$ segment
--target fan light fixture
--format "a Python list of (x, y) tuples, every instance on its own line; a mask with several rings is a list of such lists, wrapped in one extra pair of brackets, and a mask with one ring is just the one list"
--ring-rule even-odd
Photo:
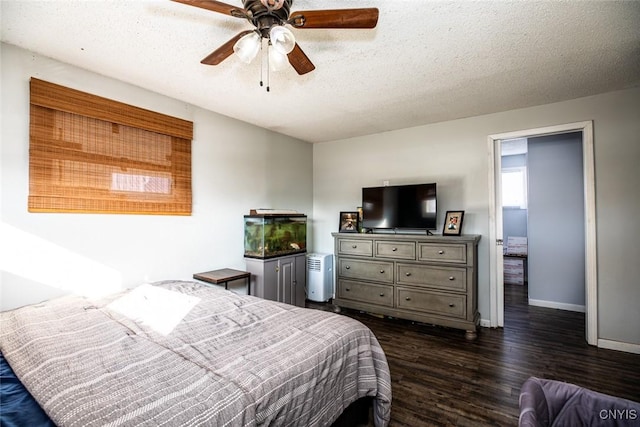
[(281, 25), (276, 25), (271, 28), (270, 32), (270, 39), (274, 49), (284, 55), (288, 54), (294, 49), (296, 42), (295, 38), (293, 34), (290, 30), (285, 27)]
[[(294, 49), (296, 42), (293, 33), (288, 29), (281, 25), (274, 25), (269, 31), (269, 55), (270, 63), (273, 64), (271, 68), (275, 71), (283, 68), (281, 65), (288, 62), (287, 55)], [(240, 60), (246, 63), (250, 63), (257, 55), (261, 47), (261, 35), (257, 32), (253, 32), (240, 38), (233, 46), (233, 50)]]
[[(248, 64), (252, 62), (262, 48), (262, 38), (268, 38), (267, 52), (264, 52), (267, 60), (267, 91), (270, 91), (269, 84), (269, 71), (279, 71), (284, 69), (289, 63), (289, 59), (287, 55), (292, 52), (296, 45), (295, 37), (290, 30), (281, 25), (274, 25), (261, 32), (257, 31), (252, 32), (241, 37), (233, 46), (233, 51), (241, 61)], [(260, 85), (263, 86), (262, 75), (262, 70)]]
[(288, 58), (285, 54), (282, 53), (277, 50), (270, 43), (269, 48), (269, 67), (271, 71), (279, 71), (285, 69), (289, 65)]
[(234, 44), (233, 49), (234, 53), (238, 56), (240, 60), (248, 64), (256, 57), (260, 49), (261, 43), (261, 36), (256, 32), (252, 32), (242, 37)]

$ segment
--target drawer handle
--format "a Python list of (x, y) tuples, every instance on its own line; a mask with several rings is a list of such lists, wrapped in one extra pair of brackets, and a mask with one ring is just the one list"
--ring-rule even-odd
[(397, 251), (397, 249), (395, 246), (393, 249), (392, 247), (392, 251), (395, 251), (393, 252)]
[(350, 266), (348, 265), (344, 267), (346, 268), (345, 269), (349, 270), (350, 268)]
[(439, 253), (438, 254), (442, 255), (445, 253), (443, 252), (445, 251), (441, 250), (437, 252)]
[(456, 279), (452, 276), (450, 276), (449, 279), (451, 281), (455, 280)]
[(348, 293), (350, 290), (350, 288), (345, 288), (345, 289)]
[(405, 301), (409, 301), (412, 299), (409, 297), (404, 298), (407, 300)]
[(411, 274), (412, 273), (408, 272), (406, 274), (407, 277), (411, 276)]
[(381, 296), (379, 297), (383, 297), (386, 295), (383, 293), (378, 294)]
[(456, 306), (455, 305), (454, 303), (450, 303), (449, 306), (450, 307), (452, 308)]
[(352, 245), (352, 248), (355, 249), (357, 248), (357, 245)]
[(380, 271), (381, 275), (382, 274), (386, 271), (382, 269)]

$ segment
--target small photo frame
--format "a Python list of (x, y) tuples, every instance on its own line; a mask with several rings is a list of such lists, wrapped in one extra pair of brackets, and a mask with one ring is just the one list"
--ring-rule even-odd
[(461, 232), (464, 215), (464, 211), (447, 211), (445, 216), (445, 220), (442, 235), (460, 236)]
[(357, 233), (359, 228), (359, 215), (358, 211), (342, 211), (340, 213), (339, 232), (344, 233)]

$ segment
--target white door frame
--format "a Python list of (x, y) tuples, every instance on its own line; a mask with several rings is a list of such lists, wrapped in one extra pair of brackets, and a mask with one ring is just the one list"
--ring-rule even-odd
[(586, 319), (586, 339), (589, 345), (597, 345), (598, 341), (597, 266), (596, 215), (595, 198), (595, 182), (593, 128), (592, 121), (581, 122), (489, 135), (488, 139), (489, 151), (489, 195), (490, 199), (489, 214), (490, 223), (489, 227), (490, 285), (490, 327), (504, 327), (504, 293), (502, 244), (498, 245), (498, 241), (502, 239), (501, 163), (501, 141), (507, 139), (524, 138), (581, 131), (582, 136), (585, 227), (585, 297)]

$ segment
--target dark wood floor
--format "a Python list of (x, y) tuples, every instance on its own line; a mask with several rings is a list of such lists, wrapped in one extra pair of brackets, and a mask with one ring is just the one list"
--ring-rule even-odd
[[(531, 306), (527, 304), (526, 287), (515, 285), (505, 285), (505, 327), (499, 329), (481, 328), (476, 341), (465, 340), (463, 331), (379, 317), (350, 310), (342, 310), (343, 314), (360, 320), (372, 330), (386, 353), (391, 372), (393, 396), (391, 426), (517, 426), (519, 413), (518, 400), (521, 385), (530, 375), (569, 382), (604, 393), (640, 401), (640, 355), (598, 348), (587, 345), (585, 339), (585, 315), (580, 313)], [(331, 309), (330, 305), (308, 303), (312, 308)]]

